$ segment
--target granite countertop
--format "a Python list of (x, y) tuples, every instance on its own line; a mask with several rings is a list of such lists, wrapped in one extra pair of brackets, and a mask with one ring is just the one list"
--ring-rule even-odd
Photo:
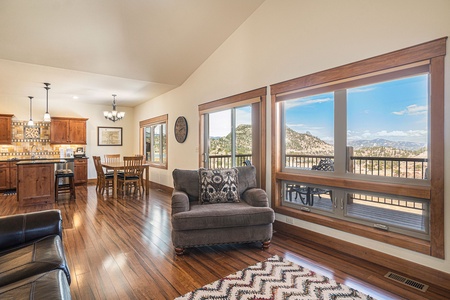
[(46, 161), (53, 160), (51, 161), (63, 160), (67, 160), (72, 161), (75, 159), (88, 159), (87, 155), (83, 157), (66, 157), (62, 158), (58, 157), (36, 158), (27, 157), (29, 158), (6, 157), (0, 157), (0, 162), (7, 162), (11, 161), (13, 162), (32, 161)]
[(27, 160), (21, 160), (17, 162), (17, 165), (37, 164), (50, 164), (61, 163), (65, 163), (68, 161), (64, 159), (29, 159)]

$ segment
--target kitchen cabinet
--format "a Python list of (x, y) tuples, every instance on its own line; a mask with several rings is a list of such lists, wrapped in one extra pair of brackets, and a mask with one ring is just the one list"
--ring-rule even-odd
[(17, 172), (18, 181), (17, 192), (17, 198), (20, 206), (22, 206), (39, 204), (54, 203), (55, 199), (55, 190), (54, 185), (55, 181), (54, 168), (54, 163), (47, 162), (49, 163), (23, 164), (18, 163)]
[(52, 117), (51, 121), (50, 134), (50, 142), (53, 144), (86, 144), (86, 123), (87, 119), (83, 118), (72, 118)]
[(75, 158), (74, 161), (74, 183), (77, 184), (83, 184), (87, 183), (88, 177), (88, 165), (87, 163), (88, 159), (86, 158)]
[(16, 162), (9, 162), (3, 161), (5, 162), (0, 162), (0, 190), (2, 190), (15, 189), (16, 187)]
[(11, 144), (12, 142), (12, 119), (13, 115), (9, 114), (0, 114), (0, 144)]
[(5, 190), (9, 189), (9, 169), (8, 162), (0, 162), (0, 190)]
[(13, 161), (9, 162), (9, 189), (16, 189), (17, 182), (17, 169), (16, 162), (11, 162)]

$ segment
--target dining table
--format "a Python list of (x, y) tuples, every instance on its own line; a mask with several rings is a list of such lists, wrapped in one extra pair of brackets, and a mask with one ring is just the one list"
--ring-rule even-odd
[[(115, 161), (111, 162), (102, 162), (102, 167), (104, 167), (107, 169), (113, 170), (113, 198), (117, 199), (118, 183), (118, 175), (119, 171), (124, 169), (124, 162), (122, 161)], [(149, 179), (149, 168), (150, 164), (144, 163), (140, 166), (145, 169), (145, 194), (149, 196), (149, 186), (150, 188)]]

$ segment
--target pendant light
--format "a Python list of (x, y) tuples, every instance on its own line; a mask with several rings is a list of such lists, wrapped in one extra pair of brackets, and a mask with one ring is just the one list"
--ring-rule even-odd
[(49, 83), (44, 83), (45, 87), (44, 87), (46, 90), (46, 113), (44, 115), (43, 121), (45, 122), (49, 122), (51, 121), (51, 117), (48, 111), (48, 90), (50, 89), (49, 85), (51, 84)]
[(32, 102), (33, 96), (28, 96), (28, 97), (30, 100), (30, 118), (27, 124), (29, 126), (34, 126), (34, 123), (32, 117)]
[(112, 111), (104, 111), (104, 115), (105, 119), (108, 119), (114, 122), (115, 122), (124, 118), (125, 114), (125, 112), (119, 112), (116, 110), (116, 106), (115, 97), (118, 95), (113, 94), (113, 101), (112, 105), (113, 109)]

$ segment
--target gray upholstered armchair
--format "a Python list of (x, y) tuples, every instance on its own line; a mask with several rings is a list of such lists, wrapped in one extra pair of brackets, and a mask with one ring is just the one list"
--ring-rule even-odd
[(264, 190), (257, 188), (255, 166), (250, 166), (236, 167), (238, 171), (237, 175), (239, 202), (216, 203), (210, 204), (200, 204), (199, 198), (201, 186), (199, 170), (183, 170), (177, 169), (173, 170), (174, 188), (172, 196), (172, 239), (177, 255), (183, 254), (185, 248), (217, 244), (261, 242), (263, 248), (269, 247), (272, 236), (272, 227), (275, 217), (274, 212), (269, 206), (267, 195)]

